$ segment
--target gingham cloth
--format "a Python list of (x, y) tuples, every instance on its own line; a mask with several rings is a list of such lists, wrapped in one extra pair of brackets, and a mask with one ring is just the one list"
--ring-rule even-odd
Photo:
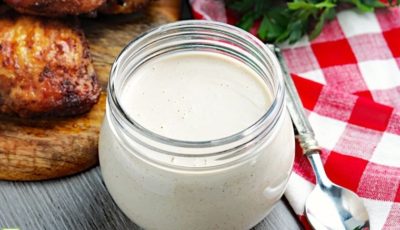
[[(284, 56), (289, 68), (319, 142), (323, 150), (322, 159), (328, 175), (334, 182), (352, 190), (362, 197), (369, 213), (371, 229), (400, 229), (400, 7), (389, 10), (380, 10), (375, 13), (360, 14), (355, 10), (347, 10), (340, 12), (335, 20), (327, 24), (318, 38), (311, 42), (306, 37), (294, 45), (283, 44)], [(285, 195), (293, 209), (305, 227), (309, 228), (304, 215), (304, 207), (306, 199), (315, 185), (315, 178), (310, 165), (297, 146), (294, 168)], [(232, 21), (226, 12), (222, 1), (214, 0), (191, 0), (192, 10), (196, 18), (215, 20), (226, 22)]]

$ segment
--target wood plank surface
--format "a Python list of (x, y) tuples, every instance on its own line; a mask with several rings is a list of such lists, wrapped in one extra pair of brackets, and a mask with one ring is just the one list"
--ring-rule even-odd
[[(86, 172), (73, 176), (61, 179), (38, 182), (14, 182), (0, 181), (0, 229), (6, 227), (16, 227), (22, 230), (127, 230), (131, 229), (135, 230), (140, 228), (128, 219), (118, 208), (112, 200), (103, 183), (99, 168), (97, 167)], [(254, 230), (296, 230), (300, 228), (287, 206), (284, 202), (280, 201), (273, 210)]]
[[(119, 209), (113, 201), (103, 183), (99, 167), (95, 167), (85, 172), (64, 178), (37, 182), (18, 182), (0, 181), (0, 229), (5, 228), (18, 228), (22, 230), (125, 230), (131, 229), (135, 230), (140, 228), (128, 219)], [(286, 202), (280, 201), (269, 215), (259, 224), (253, 230), (296, 230), (301, 228), (292, 214)], [(153, 13), (162, 11), (166, 8), (160, 7), (167, 5), (162, 2), (154, 2), (158, 5)], [(96, 22), (89, 19), (82, 24), (85, 26), (95, 26)], [(176, 13), (170, 15), (168, 20), (176, 20)], [(112, 62), (113, 58), (111, 55), (107, 57), (108, 62)], [(176, 0), (170, 7), (176, 8)], [(165, 14), (160, 14), (156, 17), (166, 17)], [(94, 34), (89, 39), (97, 39)], [(149, 28), (149, 25), (144, 25), (143, 29)], [(103, 69), (106, 73), (106, 62)], [(124, 39), (130, 39), (130, 35)]]

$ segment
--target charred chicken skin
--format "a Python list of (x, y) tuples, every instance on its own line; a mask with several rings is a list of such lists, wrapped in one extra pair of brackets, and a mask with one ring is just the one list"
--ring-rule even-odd
[(7, 4), (19, 12), (24, 13), (35, 15), (50, 16), (55, 17), (69, 15), (76, 15), (90, 13), (98, 10), (99, 12), (107, 14), (117, 14), (124, 13), (122, 14), (130, 13), (134, 12), (141, 8), (145, 3), (149, 2), (149, 0), (4, 0)]
[(22, 13), (26, 13), (30, 14), (48, 16), (56, 16), (75, 15), (87, 13), (91, 12), (95, 10), (104, 4), (106, 0), (4, 0), (6, 3), (18, 11)]
[(18, 16), (14, 14), (0, 15), (0, 114), (16, 116), (25, 118), (54, 116), (61, 117), (76, 115), (88, 112), (98, 100), (100, 92), (100, 88), (91, 60), (87, 43), (82, 32), (75, 23), (68, 24), (55, 20), (47, 20), (31, 16)]

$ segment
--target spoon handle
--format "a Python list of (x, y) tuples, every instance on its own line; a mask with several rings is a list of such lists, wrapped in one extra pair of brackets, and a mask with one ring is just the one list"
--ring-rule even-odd
[(320, 152), (320, 148), (315, 138), (315, 135), (310, 123), (307, 118), (304, 111), (302, 103), (296, 89), (293, 81), (289, 74), (287, 66), (282, 56), (281, 52), (279, 48), (273, 45), (268, 45), (270, 49), (274, 51), (276, 56), (277, 57), (282, 69), (284, 78), (285, 86), (287, 94), (287, 106), (289, 113), (296, 128), (298, 132), (298, 138), (304, 154), (308, 155), (313, 153)]

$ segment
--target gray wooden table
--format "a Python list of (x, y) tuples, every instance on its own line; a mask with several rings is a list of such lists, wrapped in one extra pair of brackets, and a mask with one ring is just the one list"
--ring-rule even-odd
[[(41, 182), (14, 182), (0, 181), (0, 229), (7, 227), (16, 227), (22, 230), (40, 230), (44, 229), (55, 230), (90, 230), (139, 229), (136, 225), (127, 218), (118, 208), (113, 201), (106, 189), (98, 166), (86, 172), (73, 176), (61, 179)], [(280, 201), (273, 210), (255, 229), (259, 230), (264, 229), (290, 230), (301, 229), (291, 212), (285, 201)]]

